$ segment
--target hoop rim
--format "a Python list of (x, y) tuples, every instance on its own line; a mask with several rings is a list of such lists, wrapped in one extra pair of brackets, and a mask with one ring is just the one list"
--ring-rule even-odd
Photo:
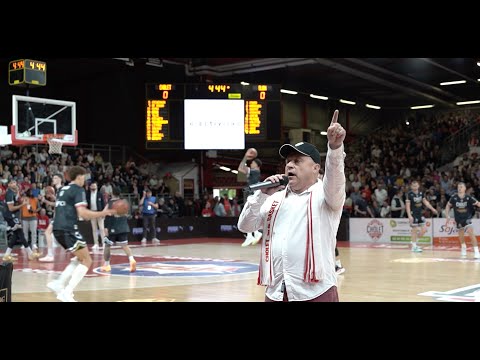
[[(15, 125), (11, 125), (11, 134), (12, 144), (10, 145), (17, 146), (21, 146), (39, 144), (48, 144), (48, 139), (47, 141), (49, 135), (57, 135), (55, 134), (45, 134), (40, 137), (31, 137), (27, 140), (22, 138), (16, 138), (16, 130)], [(60, 140), (63, 146), (67, 146), (74, 147), (78, 145), (78, 131), (76, 128), (73, 135), (73, 141), (64, 141)], [(67, 135), (65, 134), (57, 134), (60, 135)]]

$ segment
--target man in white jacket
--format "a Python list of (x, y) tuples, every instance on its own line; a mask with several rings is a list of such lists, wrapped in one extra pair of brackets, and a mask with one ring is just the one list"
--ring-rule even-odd
[[(346, 134), (345, 130), (338, 122), (338, 111), (337, 109), (327, 130), (328, 148), (323, 181), (318, 178), (321, 165), (320, 153), (314, 145), (302, 141), (294, 145), (286, 144), (280, 148), (279, 155), (286, 159), (285, 174), (276, 174), (264, 180), (279, 184), (279, 186), (260, 189), (249, 197), (239, 217), (238, 227), (241, 232), (248, 232), (263, 229), (262, 251), (259, 271), (258, 284), (266, 286), (265, 301), (293, 301), (338, 302), (337, 279), (335, 271), (335, 254), (336, 238), (345, 199), (344, 149), (343, 144)], [(280, 180), (288, 176), (288, 185), (280, 185)]]

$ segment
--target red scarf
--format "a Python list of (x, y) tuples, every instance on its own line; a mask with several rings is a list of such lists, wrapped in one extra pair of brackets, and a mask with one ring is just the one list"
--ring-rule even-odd
[[(278, 213), (288, 190), (284, 190), (281, 199), (273, 201), (264, 224), (261, 256), (257, 284), (267, 286), (272, 285), (273, 273), (273, 264), (271, 252), (273, 239), (273, 230)], [(320, 247), (314, 243), (312, 213), (313, 191), (310, 191), (307, 209), (307, 233), (304, 268), (304, 281), (309, 283), (322, 281), (323, 276), (322, 268), (315, 261), (315, 250), (320, 251)]]

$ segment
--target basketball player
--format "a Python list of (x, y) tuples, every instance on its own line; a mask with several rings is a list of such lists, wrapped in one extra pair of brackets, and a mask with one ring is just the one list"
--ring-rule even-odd
[[(136, 262), (132, 252), (128, 245), (128, 237), (130, 232), (130, 228), (128, 224), (127, 214), (123, 215), (118, 215), (108, 216), (105, 220), (105, 238), (103, 239), (104, 247), (104, 258), (105, 262), (101, 269), (104, 272), (110, 272), (111, 270), (110, 262), (111, 254), (111, 246), (115, 244), (120, 245), (129, 259), (130, 267), (130, 272), (135, 272), (136, 268)], [(112, 189), (112, 196), (107, 205), (107, 209), (112, 209), (114, 203), (120, 199), (120, 190), (117, 186)]]
[(78, 227), (78, 218), (89, 220), (94, 218), (107, 216), (116, 214), (116, 210), (110, 209), (105, 209), (102, 211), (92, 211), (87, 209), (86, 193), (84, 188), (86, 169), (80, 166), (72, 166), (68, 171), (68, 175), (71, 181), (68, 185), (62, 187), (57, 195), (53, 228), (53, 234), (58, 243), (69, 253), (73, 254), (74, 256), (64, 270), (58, 279), (48, 283), (46, 286), (57, 294), (57, 299), (66, 302), (75, 302), (73, 291), (83, 278), (92, 264), (92, 259), (89, 253), (86, 241), (83, 239)]
[[(39, 261), (44, 262), (54, 262), (53, 239), (53, 220), (52, 220), (45, 231), (45, 236), (47, 244), (47, 255), (39, 259)], [(41, 202), (51, 206), (55, 207), (56, 196), (59, 192), (63, 185), (64, 180), (62, 174), (57, 173), (52, 176), (52, 187), (54, 188), (55, 192), (48, 201), (45, 196), (41, 198)]]
[(423, 217), (424, 206), (428, 207), (435, 215), (439, 215), (437, 211), (429, 202), (425, 197), (423, 192), (419, 191), (419, 182), (415, 180), (411, 182), (411, 190), (408, 192), (406, 200), (406, 210), (408, 218), (410, 223), (411, 229), (411, 240), (412, 246), (411, 250), (414, 252), (420, 252), (424, 251), (417, 245), (417, 239), (422, 237), (426, 231), (426, 221), (424, 215)]
[(19, 190), (15, 179), (11, 178), (8, 183), (8, 188), (5, 197), (6, 206), (3, 207), (3, 215), (8, 226), (7, 228), (8, 246), (3, 257), (3, 261), (7, 262), (11, 262), (14, 260), (11, 253), (16, 244), (22, 244), (27, 251), (29, 261), (37, 259), (41, 255), (37, 252), (33, 252), (26, 239), (20, 223), (20, 209), (25, 206), (27, 206), (27, 202), (24, 201), (20, 202)]
[(453, 195), (447, 203), (445, 208), (446, 216), (446, 225), (450, 221), (449, 214), (451, 207), (454, 211), (454, 218), (458, 231), (459, 238), (461, 243), (461, 257), (467, 257), (467, 250), (464, 236), (466, 231), (470, 237), (474, 251), (474, 258), (476, 259), (480, 258), (480, 252), (479, 252), (477, 239), (474, 233), (473, 228), (472, 219), (475, 213), (475, 206), (480, 207), (480, 202), (472, 196), (466, 194), (466, 184), (460, 181), (457, 186), (457, 194)]
[[(247, 184), (250, 185), (260, 182), (261, 172), (261, 167), (262, 163), (260, 159), (256, 158), (252, 158), (256, 154), (251, 152), (249, 148), (238, 166), (238, 171), (246, 175), (247, 177)], [(247, 234), (245, 240), (241, 246), (244, 247), (257, 244), (261, 240), (262, 236), (262, 232), (258, 231)], [(254, 193), (251, 191), (244, 191), (243, 204), (245, 205), (248, 196)]]

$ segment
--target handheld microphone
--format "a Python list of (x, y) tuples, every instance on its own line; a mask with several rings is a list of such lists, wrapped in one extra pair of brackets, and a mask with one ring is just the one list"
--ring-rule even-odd
[(246, 190), (255, 191), (260, 189), (276, 187), (282, 185), (287, 185), (289, 181), (288, 176), (284, 175), (282, 179), (278, 182), (266, 181), (250, 185), (244, 188), (244, 190)]

